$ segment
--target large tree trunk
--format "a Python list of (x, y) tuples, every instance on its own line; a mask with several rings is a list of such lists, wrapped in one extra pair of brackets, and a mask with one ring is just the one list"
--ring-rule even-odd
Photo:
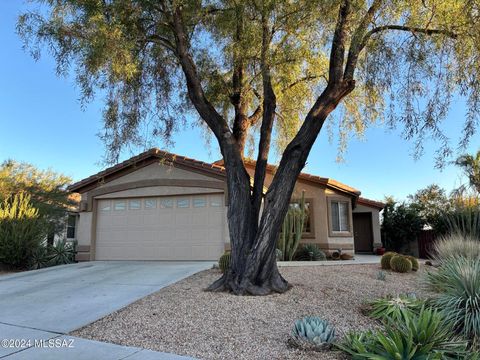
[(281, 275), (276, 264), (276, 245), (284, 218), (287, 212), (296, 181), (305, 164), (311, 148), (321, 129), (326, 118), (337, 105), (341, 99), (354, 89), (354, 82), (346, 82), (332, 88), (327, 88), (319, 98), (296, 136), (287, 147), (268, 191), (264, 197), (263, 209), (260, 220), (252, 214), (252, 197), (250, 189), (250, 178), (242, 164), (231, 159), (236, 157), (224, 152), (227, 177), (229, 206), (228, 213), (228, 220), (231, 248), (231, 262), (230, 267), (223, 276), (211, 285), (207, 290), (214, 291), (230, 291), (239, 295), (264, 295), (274, 292), (282, 293), (289, 289), (289, 284)]

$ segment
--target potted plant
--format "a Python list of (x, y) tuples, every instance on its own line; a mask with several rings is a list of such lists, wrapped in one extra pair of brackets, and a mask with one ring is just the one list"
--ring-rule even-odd
[(380, 255), (381, 257), (385, 252), (386, 250), (383, 246), (381, 247), (376, 248), (374, 252), (375, 252), (376, 255)]

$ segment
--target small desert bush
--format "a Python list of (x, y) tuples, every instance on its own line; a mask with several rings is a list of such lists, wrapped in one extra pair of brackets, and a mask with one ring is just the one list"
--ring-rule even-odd
[(434, 291), (431, 302), (434, 307), (442, 311), (446, 320), (452, 325), (456, 332), (469, 340), (474, 348), (480, 349), (480, 260), (462, 257), (452, 257), (443, 261), (437, 269), (430, 270), (426, 274), (426, 282), (428, 289)]

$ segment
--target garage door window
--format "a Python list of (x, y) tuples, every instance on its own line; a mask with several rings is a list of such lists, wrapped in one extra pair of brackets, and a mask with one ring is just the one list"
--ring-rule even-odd
[(101, 202), (100, 205), (100, 211), (109, 211), (111, 210), (111, 206), (110, 201), (105, 201), (107, 202)]
[(139, 200), (130, 200), (129, 203), (129, 209), (132, 210), (137, 210), (141, 209), (141, 201)]
[(121, 201), (119, 200), (114, 202), (114, 210), (117, 211), (121, 211), (126, 210), (126, 203), (125, 201)]
[(177, 208), (189, 208), (190, 206), (190, 200), (188, 199), (178, 199), (177, 202)]
[(204, 198), (194, 198), (193, 201), (193, 207), (198, 208), (202, 207), (206, 207), (206, 199)]
[(173, 208), (173, 200), (171, 199), (161, 199), (160, 202), (160, 207), (164, 209), (169, 208)]
[(210, 201), (210, 206), (213, 207), (218, 207), (222, 206), (222, 204), (221, 199), (215, 198), (211, 198)]
[(150, 209), (156, 209), (157, 205), (157, 201), (154, 199), (146, 199), (145, 202), (145, 209), (149, 210)]

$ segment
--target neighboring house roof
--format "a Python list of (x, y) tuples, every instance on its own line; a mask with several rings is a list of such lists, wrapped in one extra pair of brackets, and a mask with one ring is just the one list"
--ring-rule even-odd
[(380, 202), (373, 200), (361, 197), (359, 197), (359, 198), (357, 201), (358, 204), (370, 207), (376, 208), (380, 210), (384, 209), (384, 208), (386, 204), (382, 202)]
[(122, 174), (126, 174), (131, 170), (136, 170), (139, 168), (160, 160), (168, 164), (174, 164), (188, 168), (199, 170), (202, 172), (219, 177), (225, 177), (225, 169), (221, 166), (214, 164), (207, 163), (183, 156), (167, 152), (156, 148), (151, 149), (91, 176), (69, 186), (67, 190), (74, 192), (83, 192), (112, 180)]

